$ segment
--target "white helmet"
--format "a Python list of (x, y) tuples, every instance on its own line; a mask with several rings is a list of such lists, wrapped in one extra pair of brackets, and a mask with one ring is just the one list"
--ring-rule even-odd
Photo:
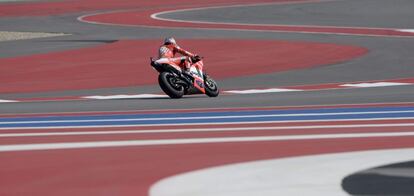
[(172, 37), (168, 37), (164, 39), (164, 43), (165, 45), (172, 44), (176, 45), (176, 42), (174, 38)]

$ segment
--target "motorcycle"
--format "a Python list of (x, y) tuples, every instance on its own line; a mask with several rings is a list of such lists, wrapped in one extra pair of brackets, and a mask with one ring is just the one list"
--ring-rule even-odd
[(152, 56), (150, 59), (151, 65), (155, 70), (159, 72), (158, 81), (161, 88), (170, 98), (180, 98), (184, 95), (197, 94), (205, 94), (210, 97), (217, 97), (219, 94), (219, 90), (216, 82), (208, 75), (207, 75), (203, 69), (204, 65), (202, 60), (203, 58), (199, 56), (189, 58), (191, 59), (191, 64), (189, 73), (183, 71), (180, 66), (176, 65), (174, 62), (162, 63), (164, 64), (156, 63)]

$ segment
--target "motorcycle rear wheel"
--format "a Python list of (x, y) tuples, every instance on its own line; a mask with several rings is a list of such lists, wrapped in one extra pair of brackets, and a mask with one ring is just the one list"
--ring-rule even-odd
[(159, 74), (158, 81), (161, 88), (170, 98), (181, 98), (184, 94), (184, 88), (183, 86), (176, 83), (177, 79), (175, 75), (169, 72), (163, 72)]

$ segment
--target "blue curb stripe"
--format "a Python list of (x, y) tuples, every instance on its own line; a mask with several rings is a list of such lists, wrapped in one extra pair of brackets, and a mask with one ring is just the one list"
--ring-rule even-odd
[[(201, 112), (193, 113), (161, 114), (148, 114), (108, 115), (78, 116), (50, 117), (13, 118), (4, 118), (0, 119), (3, 124), (0, 124), (0, 128), (31, 128), (48, 127), (105, 126), (117, 126), (150, 125), (162, 125), (175, 124), (179, 125), (192, 124), (237, 123), (255, 122), (288, 121), (337, 120), (342, 120), (375, 119), (382, 118), (387, 119), (410, 118), (414, 118), (414, 107), (380, 107), (378, 108), (360, 108), (318, 109), (296, 110), (269, 110), (222, 112)], [(383, 113), (365, 114), (328, 114), (331, 113), (342, 113), (345, 112), (381, 112)], [(259, 117), (253, 115), (288, 115), (290, 114), (311, 114), (313, 115), (290, 116), (273, 116)], [(181, 117), (219, 117), (212, 119), (175, 119)], [(58, 121), (60, 120), (71, 120), (76, 122), (43, 122), (46, 121)], [(135, 119), (138, 118), (142, 120), (114, 121), (109, 120)], [(237, 117), (233, 118), (224, 118), (229, 116), (247, 116), (242, 118)], [(147, 118), (168, 118), (166, 119), (151, 120)], [(92, 122), (87, 120), (104, 120), (97, 122)], [(37, 123), (24, 123), (24, 122), (33, 121)], [(86, 122), (79, 122), (79, 120), (84, 121)], [(25, 124), (18, 124), (20, 122)]]

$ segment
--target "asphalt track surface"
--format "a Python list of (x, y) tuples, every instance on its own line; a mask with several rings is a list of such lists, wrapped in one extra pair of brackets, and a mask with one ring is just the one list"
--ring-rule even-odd
[[(13, 3), (0, 3), (0, 31), (45, 32), (64, 33), (68, 36), (0, 42), (0, 185), (0, 195), (243, 195), (304, 195), (333, 195), (354, 194), (382, 195), (414, 194), (409, 185), (413, 179), (412, 165), (414, 93), (414, 30), (414, 2), (408, 0), (271, 1), (176, 1), (168, 5), (158, 1), (64, 1)], [(175, 101), (162, 96), (156, 80), (156, 73), (148, 66), (148, 57), (155, 56), (162, 37), (174, 35), (183, 47), (205, 56), (206, 69), (218, 82), (223, 91), (217, 99), (195, 94)], [(321, 182), (294, 173), (319, 171)], [(134, 98), (86, 99), (91, 96), (138, 95)], [(351, 156), (366, 157), (365, 163), (357, 163)], [(378, 151), (384, 157), (372, 156), (380, 149), (395, 149), (395, 151)], [(220, 172), (223, 186), (214, 183)], [(322, 164), (320, 168), (312, 166), (311, 161)], [(292, 180), (279, 180), (278, 175)], [(328, 178), (322, 173), (333, 173)], [(291, 167), (287, 163), (299, 164)]]

